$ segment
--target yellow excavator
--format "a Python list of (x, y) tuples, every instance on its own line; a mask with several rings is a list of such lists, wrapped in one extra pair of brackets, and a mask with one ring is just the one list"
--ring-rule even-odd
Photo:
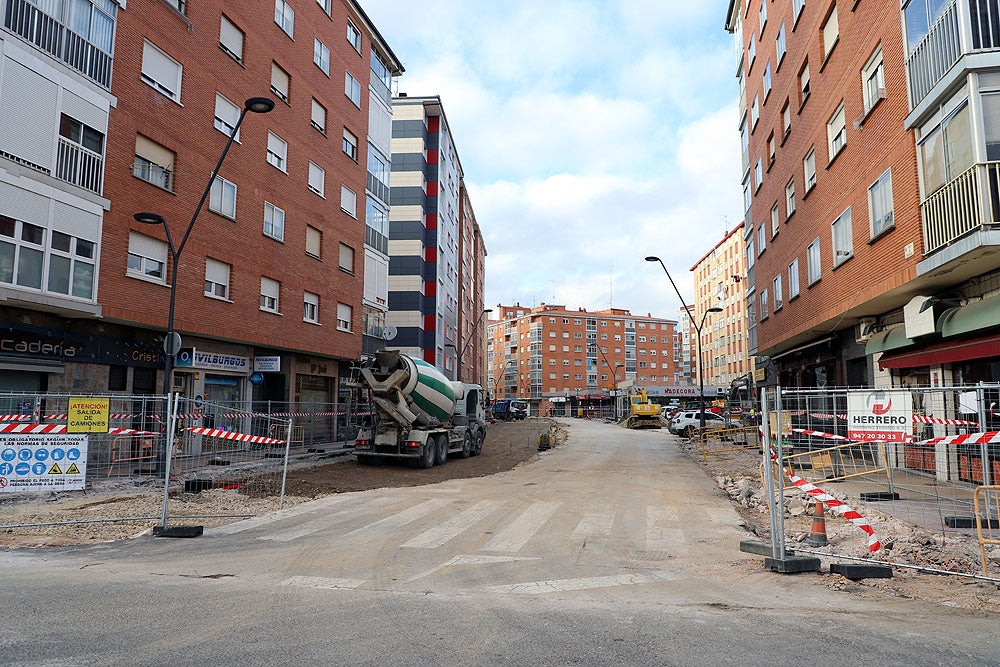
[(645, 390), (640, 388), (629, 393), (629, 411), (619, 422), (620, 426), (631, 429), (654, 428), (661, 428), (669, 425), (661, 415), (661, 406), (656, 403), (650, 402)]

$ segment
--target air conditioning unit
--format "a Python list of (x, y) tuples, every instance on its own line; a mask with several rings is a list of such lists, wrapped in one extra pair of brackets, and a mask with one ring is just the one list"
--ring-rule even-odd
[(856, 325), (856, 343), (866, 343), (870, 338), (874, 330), (876, 322), (876, 318), (861, 318)]

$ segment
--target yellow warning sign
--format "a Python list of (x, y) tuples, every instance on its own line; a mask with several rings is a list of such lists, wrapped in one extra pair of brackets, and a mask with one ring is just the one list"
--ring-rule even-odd
[(67, 433), (107, 433), (109, 429), (109, 398), (70, 397), (68, 408)]
[(52, 467), (49, 469), (48, 474), (53, 475), (59, 474), (63, 474), (57, 463), (53, 463)]
[(70, 467), (67, 469), (65, 474), (70, 475), (76, 474), (80, 474), (80, 471), (75, 462), (71, 463)]

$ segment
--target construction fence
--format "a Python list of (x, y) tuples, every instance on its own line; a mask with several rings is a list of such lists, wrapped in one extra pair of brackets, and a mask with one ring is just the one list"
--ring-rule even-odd
[(772, 534), (783, 536), (786, 549), (827, 555), (851, 561), (867, 561), (1000, 580), (1000, 412), (1000, 387), (994, 384), (963, 387), (870, 389), (765, 388), (760, 395), (762, 414), (758, 428), (770, 446), (762, 449), (761, 475), (772, 520)]
[[(154, 517), (163, 526), (180, 519), (200, 518), (187, 507), (181, 514), (171, 509), (172, 499), (181, 494), (217, 489), (255, 500), (253, 513), (281, 508), (292, 435), (298, 433), (294, 419), (174, 396), (152, 396), (29, 394), (0, 394), (0, 529), (39, 522), (36, 517), (44, 515), (47, 522), (87, 522), (75, 508), (68, 509), (65, 516), (52, 516), (51, 508), (75, 499), (132, 498), (139, 496), (162, 496), (161, 508), (151, 515), (149, 503), (123, 503), (122, 515), (101, 521), (147, 521)], [(225, 516), (247, 516), (237, 508)]]

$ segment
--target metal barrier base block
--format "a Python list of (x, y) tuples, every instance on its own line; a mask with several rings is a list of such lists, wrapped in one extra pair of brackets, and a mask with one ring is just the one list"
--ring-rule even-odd
[(888, 501), (892, 501), (899, 500), (900, 498), (899, 494), (895, 492), (862, 492), (860, 495), (860, 499), (865, 502)]
[(832, 563), (830, 566), (830, 573), (840, 574), (845, 577), (854, 581), (869, 578), (892, 578), (893, 575), (891, 566), (883, 565), (862, 564), (850, 563)]
[[(772, 556), (774, 552), (772, 544), (756, 540), (741, 540), (740, 545), (740, 552), (749, 553), (766, 556)], [(790, 550), (786, 548), (785, 555), (794, 555), (794, 551)]]
[(200, 526), (154, 526), (152, 530), (153, 537), (166, 537), (187, 538), (201, 536), (205, 527)]
[(782, 559), (776, 559), (771, 557), (765, 558), (765, 567), (772, 571), (780, 573), (793, 573), (817, 571), (821, 570), (821, 562), (819, 558), (804, 556), (787, 556)]
[[(944, 516), (946, 527), (965, 529), (976, 529), (976, 521), (975, 517), (969, 516)], [(981, 522), (984, 529), (996, 529), (1000, 528), (1000, 520), (996, 519), (988, 519), (982, 518)]]

